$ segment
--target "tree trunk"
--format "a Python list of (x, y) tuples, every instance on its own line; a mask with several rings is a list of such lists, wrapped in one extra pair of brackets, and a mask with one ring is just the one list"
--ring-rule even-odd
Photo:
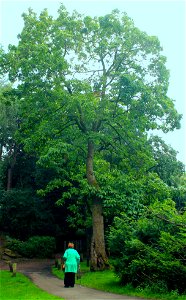
[(4, 146), (0, 145), (0, 161), (2, 159), (3, 147)]
[(11, 190), (12, 188), (12, 183), (13, 173), (14, 167), (16, 163), (16, 160), (18, 152), (17, 150), (18, 150), (16, 146), (15, 145), (10, 149), (9, 154), (9, 166), (7, 172), (7, 190)]
[[(108, 259), (106, 253), (105, 247), (104, 230), (104, 225), (102, 209), (102, 203), (100, 199), (94, 199), (92, 205), (92, 221), (93, 231), (91, 244), (91, 248), (90, 255), (91, 253), (90, 262), (90, 268), (92, 271), (101, 270), (108, 268)], [(92, 186), (96, 187), (98, 189), (99, 187), (93, 171), (94, 144), (93, 141), (89, 140), (88, 143), (88, 152), (86, 170), (88, 183)]]
[(108, 268), (109, 267), (108, 260), (105, 249), (104, 228), (104, 224), (102, 212), (102, 204), (95, 200), (92, 206), (92, 212), (93, 232), (91, 244), (91, 257), (90, 266), (91, 270), (95, 271), (98, 270), (103, 270)]
[(8, 168), (7, 181), (7, 191), (9, 191), (12, 187), (12, 182), (13, 168), (11, 166)]

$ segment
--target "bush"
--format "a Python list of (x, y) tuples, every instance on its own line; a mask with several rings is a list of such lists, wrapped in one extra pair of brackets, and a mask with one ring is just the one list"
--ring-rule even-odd
[(115, 258), (114, 264), (115, 270), (124, 285), (131, 283), (135, 287), (142, 287), (144, 288), (150, 286), (157, 290), (171, 291), (172, 290), (177, 291), (181, 294), (186, 292), (186, 285), (185, 287), (186, 278), (186, 214), (181, 215), (175, 210), (175, 206), (171, 200), (168, 200), (163, 203), (155, 203), (147, 210), (147, 214), (135, 221), (125, 215), (123, 217), (115, 219), (115, 225), (111, 228), (109, 236), (109, 244), (111, 253)]
[(52, 256), (56, 249), (55, 239), (54, 237), (44, 236), (36, 236), (29, 238), (27, 241), (23, 242), (19, 240), (15, 239), (9, 239), (7, 243), (7, 247), (25, 257), (30, 258), (47, 258)]
[(6, 247), (9, 249), (22, 255), (23, 242), (19, 240), (14, 238), (6, 237)]

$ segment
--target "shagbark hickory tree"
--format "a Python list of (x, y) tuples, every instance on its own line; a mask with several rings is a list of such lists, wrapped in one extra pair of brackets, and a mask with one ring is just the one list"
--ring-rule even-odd
[[(99, 191), (101, 187), (94, 169), (94, 161), (103, 149), (113, 149), (124, 155), (126, 147), (131, 143), (136, 144), (146, 136), (148, 130), (161, 129), (165, 132), (179, 127), (180, 116), (175, 109), (173, 101), (167, 95), (169, 74), (165, 66), (166, 60), (161, 53), (162, 49), (157, 38), (139, 30), (127, 15), (116, 10), (104, 16), (98, 17), (83, 16), (76, 12), (69, 14), (63, 4), (59, 9), (57, 19), (52, 18), (45, 9), (38, 17), (31, 9), (27, 13), (23, 14), (24, 26), (19, 38), (18, 46), (9, 45), (9, 51), (3, 57), (4, 71), (9, 72), (9, 80), (18, 82), (18, 88), (22, 94), (20, 101), (21, 117), (21, 128), (25, 149), (29, 150), (33, 149), (40, 155), (50, 153), (52, 148), (58, 148), (58, 153), (63, 161), (65, 152), (70, 159), (70, 153), (77, 153), (79, 148), (83, 154), (87, 182), (94, 191)], [(107, 268), (107, 257), (105, 249), (103, 211), (101, 198), (94, 196), (91, 205), (93, 232), (91, 246), (91, 269), (96, 270)]]

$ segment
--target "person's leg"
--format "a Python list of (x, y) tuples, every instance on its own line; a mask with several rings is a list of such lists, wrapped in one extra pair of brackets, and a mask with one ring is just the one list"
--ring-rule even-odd
[(70, 286), (73, 287), (74, 287), (75, 281), (75, 273), (72, 273), (71, 275), (71, 279)]
[(70, 279), (70, 273), (69, 272), (65, 272), (64, 282), (64, 286), (67, 287), (69, 287), (71, 282)]
[(74, 287), (75, 281), (75, 273), (73, 272), (69, 272), (66, 274), (68, 274), (66, 278), (68, 280), (65, 281), (65, 285), (67, 285), (71, 287)]

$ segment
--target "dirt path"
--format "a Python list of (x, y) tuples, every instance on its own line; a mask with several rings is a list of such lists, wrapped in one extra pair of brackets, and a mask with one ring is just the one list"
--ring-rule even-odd
[[(51, 269), (52, 265), (54, 264), (54, 260), (25, 260), (17, 263), (17, 272), (21, 272), (27, 276), (40, 288), (46, 291), (51, 294), (58, 296), (67, 300), (102, 300), (106, 299), (111, 300), (145, 300), (138, 297), (133, 297), (125, 296), (104, 292), (89, 288), (84, 287), (80, 285), (76, 285), (72, 288), (65, 289), (63, 280), (59, 279), (53, 275), (52, 276)], [(1, 262), (0, 265), (1, 269), (8, 269), (7, 265)]]

